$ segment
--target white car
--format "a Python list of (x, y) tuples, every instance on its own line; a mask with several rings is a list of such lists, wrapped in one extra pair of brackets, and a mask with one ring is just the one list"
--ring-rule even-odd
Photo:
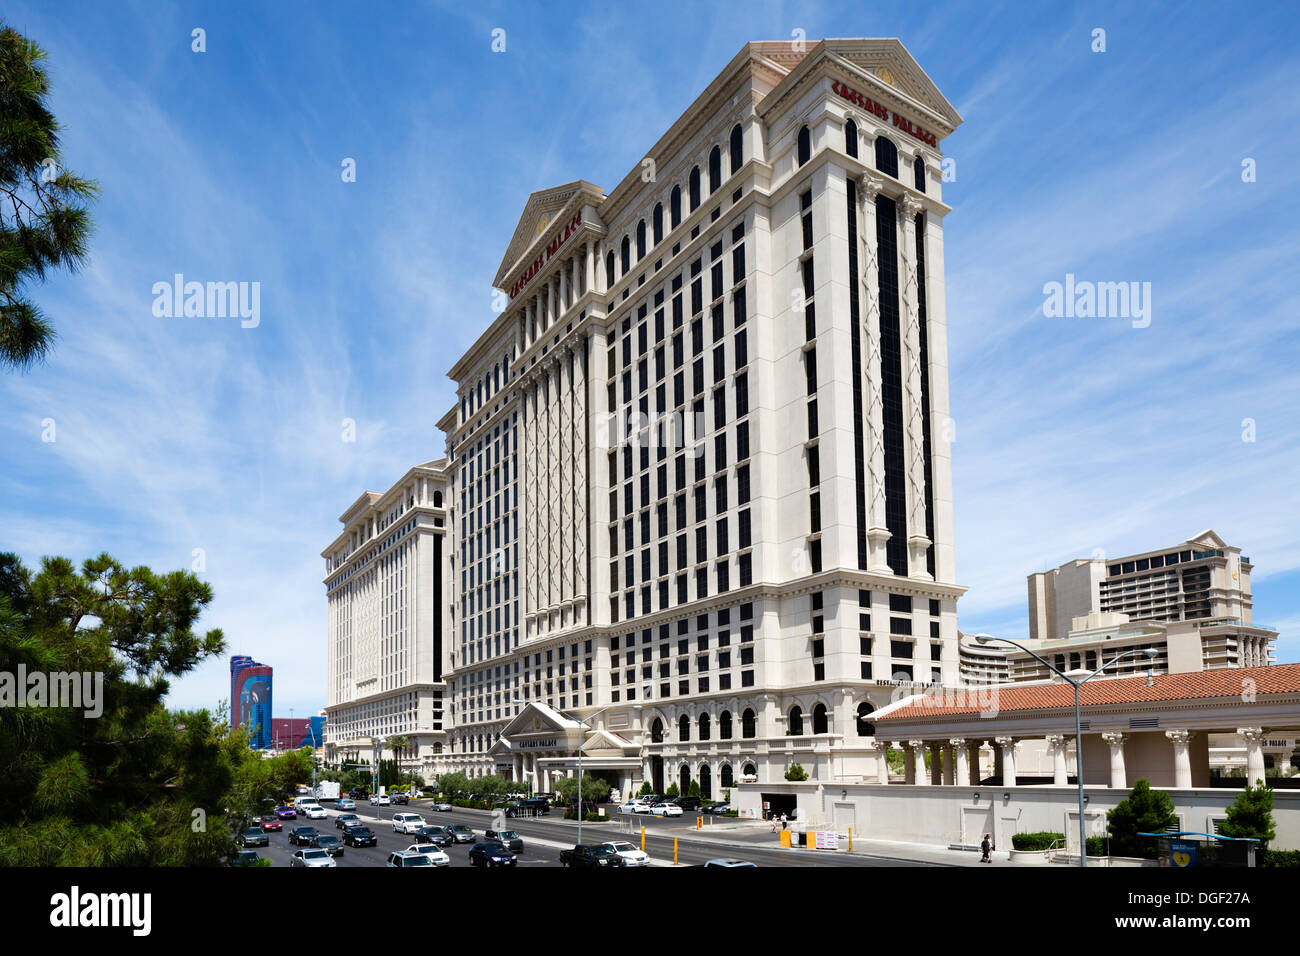
[(409, 854), (420, 854), (428, 857), (435, 866), (445, 866), (450, 865), (450, 857), (440, 848), (433, 844), (414, 844), (407, 847), (404, 853)]
[(413, 813), (396, 813), (393, 818), (393, 828), (395, 832), (399, 832), (405, 834), (413, 834), (427, 824), (421, 815)]
[(386, 805), (391, 805), (391, 798), (385, 794), (372, 794), (369, 799), (369, 803), (373, 806)]
[(649, 866), (649, 856), (630, 842), (610, 841), (602, 844), (612, 849), (625, 867), (634, 867)]
[(297, 808), (299, 815), (311, 819), (325, 819), (327, 815), (323, 807), (318, 804), (305, 803), (307, 804), (299, 804)]
[(322, 868), (336, 866), (335, 859), (323, 849), (308, 848), (296, 851), (290, 861), (290, 867)]
[(648, 814), (652, 812), (653, 804), (649, 802), (641, 801), (634, 801), (631, 805), (633, 808), (631, 812), (638, 814)]
[(681, 807), (675, 804), (661, 803), (651, 807), (649, 812), (656, 816), (668, 817), (682, 816), (683, 812)]
[(617, 812), (621, 814), (633, 814), (641, 812), (641, 807), (642, 805), (635, 802), (623, 803), (617, 808)]
[(453, 808), (451, 804), (444, 802), (439, 802), (432, 805), (430, 809), (441, 812), (449, 812), (453, 810)]

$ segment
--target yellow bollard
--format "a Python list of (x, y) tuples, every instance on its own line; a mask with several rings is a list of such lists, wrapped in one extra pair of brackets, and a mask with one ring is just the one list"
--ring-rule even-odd
[(641, 851), (645, 853), (646, 837), (646, 829), (644, 825), (642, 825), (641, 830)]
[(852, 850), (852, 829), (850, 826), (848, 829), (848, 850), (851, 854)]
[(678, 865), (678, 838), (674, 836), (673, 862), (674, 866)]
[(791, 831), (787, 830), (782, 830), (780, 833), (780, 846), (788, 848), (792, 846), (791, 837)]
[(703, 816), (697, 816), (697, 820), (696, 825), (697, 830), (700, 830), (702, 826)]

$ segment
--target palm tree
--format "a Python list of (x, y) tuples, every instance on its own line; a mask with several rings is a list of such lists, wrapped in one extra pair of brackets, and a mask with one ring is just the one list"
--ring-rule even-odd
[(388, 744), (394, 754), (394, 765), (397, 778), (400, 779), (401, 770), (400, 761), (401, 754), (410, 748), (410, 740), (404, 735), (398, 735), (388, 740)]

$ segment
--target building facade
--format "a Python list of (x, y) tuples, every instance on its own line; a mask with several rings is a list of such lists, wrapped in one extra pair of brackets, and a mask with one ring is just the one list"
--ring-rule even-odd
[(345, 528), (322, 553), (326, 566), (328, 684), (324, 726), (324, 759), (330, 763), (370, 763), (377, 755), (392, 758), (394, 737), (406, 740), (399, 753), (403, 768), (423, 769), (447, 740), (446, 708), (450, 598), (446, 590), (451, 579), (446, 540), (449, 520), (446, 462), (438, 459), (412, 468), (386, 492), (366, 492), (339, 518)]
[(578, 747), (588, 768), (623, 786), (697, 783), (713, 793), (742, 777), (782, 777), (792, 762), (823, 780), (873, 775), (883, 754), (863, 717), (905, 689), (959, 680), (949, 435), (940, 143), (962, 120), (897, 40), (853, 39), (808, 44), (749, 43), (610, 193), (581, 180), (530, 195), (494, 280), (506, 306), (452, 369), (459, 401), (438, 424), (446, 432), (451, 575), (447, 745), (425, 768), (525, 777), (540, 789), (573, 770)]
[(250, 749), (267, 749), (273, 746), (272, 715), (273, 669), (245, 655), (236, 655), (231, 657), (231, 725), (235, 728), (245, 726), (249, 728)]

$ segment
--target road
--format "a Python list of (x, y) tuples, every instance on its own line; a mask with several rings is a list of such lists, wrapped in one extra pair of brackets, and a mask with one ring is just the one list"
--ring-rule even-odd
[[(735, 841), (745, 846), (726, 846), (698, 841), (692, 817), (663, 819), (637, 816), (633, 828), (645, 824), (645, 849), (655, 865), (673, 865), (673, 839), (677, 838), (677, 864), (690, 867), (714, 858), (738, 858), (764, 866), (916, 866), (933, 865), (898, 858), (820, 851), (781, 849), (775, 835), (749, 832)], [(412, 845), (414, 838), (394, 832), (391, 821), (395, 812), (419, 812), (428, 823), (443, 825), (457, 823), (474, 830), (481, 839), (485, 829), (492, 826), (493, 815), (487, 812), (457, 808), (450, 812), (435, 812), (422, 800), (413, 806), (373, 807), (363, 803), (354, 811), (377, 836), (377, 846), (364, 848), (347, 847), (337, 861), (339, 867), (385, 866), (389, 853)], [(506, 820), (506, 827), (519, 833), (526, 846), (518, 857), (519, 867), (558, 867), (561, 849), (577, 843), (577, 822), (562, 820), (559, 810), (543, 818)], [(270, 858), (275, 866), (287, 866), (297, 847), (288, 843), (287, 834), (294, 826), (311, 825), (323, 833), (341, 834), (333, 822), (338, 814), (327, 804), (326, 820), (285, 820), (283, 831), (268, 834), (270, 847), (257, 849), (258, 854)], [(622, 839), (640, 846), (639, 828), (630, 833), (612, 823), (583, 824), (583, 842), (595, 843)], [(445, 848), (453, 867), (468, 867), (469, 842)]]

